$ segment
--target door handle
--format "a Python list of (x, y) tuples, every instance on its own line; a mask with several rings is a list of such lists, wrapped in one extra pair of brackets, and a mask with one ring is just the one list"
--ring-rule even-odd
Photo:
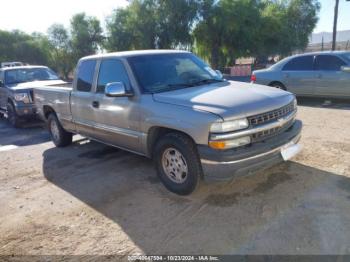
[(323, 77), (322, 74), (318, 74), (318, 78), (322, 78)]
[(93, 101), (92, 103), (92, 107), (97, 108), (99, 108), (99, 102), (97, 101)]

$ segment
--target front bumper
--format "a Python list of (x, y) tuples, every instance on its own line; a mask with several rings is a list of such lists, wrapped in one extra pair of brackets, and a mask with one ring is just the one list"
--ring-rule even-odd
[(23, 118), (27, 117), (29, 118), (38, 116), (37, 115), (37, 109), (35, 105), (33, 104), (30, 104), (26, 105), (19, 105), (15, 106), (16, 112), (19, 117), (23, 117)]
[(300, 140), (302, 127), (302, 121), (296, 120), (294, 124), (287, 130), (278, 135), (261, 142), (253, 144), (249, 146), (240, 148), (223, 151), (215, 150), (206, 146), (198, 145), (198, 150), (201, 160), (204, 177), (205, 180), (229, 180), (235, 177), (246, 175), (258, 170), (262, 170), (284, 161), (280, 151), (288, 144), (296, 144)]

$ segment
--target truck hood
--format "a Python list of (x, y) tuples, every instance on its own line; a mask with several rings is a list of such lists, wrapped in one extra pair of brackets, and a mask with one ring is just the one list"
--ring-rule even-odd
[(235, 119), (254, 115), (273, 110), (281, 107), (293, 101), (294, 95), (288, 92), (271, 87), (255, 84), (232, 81), (217, 83), (213, 84), (193, 87), (172, 91), (154, 94), (153, 97), (155, 101), (165, 103), (184, 106), (198, 110), (206, 111), (220, 116), (225, 120)]
[(42, 87), (46, 86), (62, 84), (67, 83), (61, 80), (49, 80), (47, 81), (37, 81), (20, 83), (16, 84), (8, 85), (8, 89), (9, 88), (13, 90), (25, 90), (34, 88), (38, 87)]

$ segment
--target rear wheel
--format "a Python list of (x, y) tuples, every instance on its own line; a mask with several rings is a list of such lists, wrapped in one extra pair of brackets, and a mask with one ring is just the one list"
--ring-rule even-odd
[(282, 90), (286, 90), (286, 88), (282, 83), (278, 82), (274, 82), (269, 85), (271, 86)]
[(72, 133), (68, 132), (64, 130), (59, 121), (57, 117), (54, 113), (51, 113), (48, 118), (48, 127), (51, 137), (52, 140), (57, 147), (62, 147), (70, 145), (72, 142)]
[(18, 127), (20, 126), (20, 120), (16, 112), (14, 105), (10, 102), (9, 102), (7, 106), (7, 118), (9, 122), (12, 126), (17, 128)]
[(172, 192), (181, 195), (187, 195), (192, 193), (197, 187), (202, 174), (202, 170), (200, 160), (195, 145), (191, 139), (184, 135), (179, 133), (169, 133), (160, 139), (160, 140), (155, 147), (155, 160), (158, 176), (166, 188)]

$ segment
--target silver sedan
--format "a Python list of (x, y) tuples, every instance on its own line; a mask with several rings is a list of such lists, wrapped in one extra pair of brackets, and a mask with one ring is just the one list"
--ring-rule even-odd
[(340, 51), (333, 52), (326, 52), (310, 53), (288, 57), (282, 60), (269, 68), (261, 70), (257, 70), (252, 73), (251, 81), (258, 84), (273, 86), (282, 89), (287, 90), (299, 96), (327, 97), (344, 98), (350, 98), (350, 52)]

